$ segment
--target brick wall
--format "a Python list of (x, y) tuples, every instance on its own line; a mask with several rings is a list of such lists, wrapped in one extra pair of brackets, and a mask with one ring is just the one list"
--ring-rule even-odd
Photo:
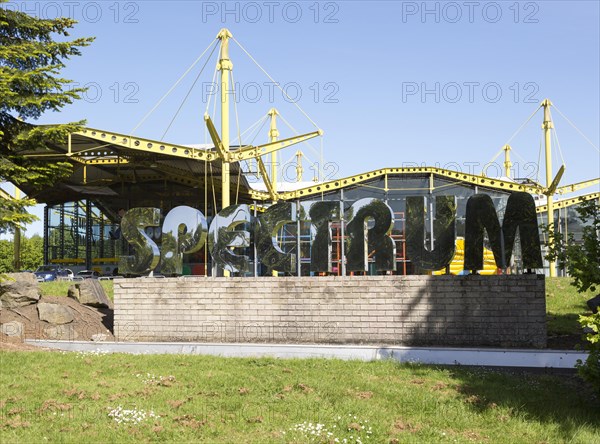
[(127, 279), (115, 281), (115, 334), (118, 341), (249, 342), (466, 346), (546, 347), (545, 282), (543, 276), (529, 275), (512, 276), (398, 276), (314, 277), (207, 278)]

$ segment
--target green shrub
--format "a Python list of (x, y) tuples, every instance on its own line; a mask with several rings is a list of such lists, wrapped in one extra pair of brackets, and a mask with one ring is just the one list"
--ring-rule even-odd
[(590, 383), (598, 394), (600, 394), (600, 312), (586, 316), (580, 315), (579, 320), (581, 327), (591, 329), (591, 332), (587, 333), (585, 336), (588, 342), (587, 347), (589, 350), (589, 356), (585, 362), (578, 360), (576, 366), (581, 377)]

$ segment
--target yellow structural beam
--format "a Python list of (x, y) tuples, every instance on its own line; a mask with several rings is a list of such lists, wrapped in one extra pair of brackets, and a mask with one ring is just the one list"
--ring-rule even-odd
[(229, 162), (229, 153), (224, 148), (223, 144), (219, 135), (216, 129), (212, 120), (208, 114), (205, 114), (204, 118), (207, 126), (208, 131), (212, 141), (215, 146), (218, 155), (220, 159), (224, 162)]
[(559, 183), (563, 175), (565, 170), (565, 166), (563, 165), (562, 165), (556, 175), (547, 189), (546, 189), (544, 194), (548, 195), (546, 196), (551, 196), (555, 193)]
[(267, 173), (267, 171), (263, 161), (261, 157), (258, 157), (257, 160), (258, 166), (264, 182), (267, 188), (269, 197), (274, 201), (277, 201), (279, 196), (276, 192), (270, 179)]
[(120, 157), (119, 158), (115, 158), (83, 159), (77, 159), (75, 155), (70, 158), (78, 161), (83, 164), (88, 165), (124, 165), (130, 163), (128, 159)]
[[(554, 209), (564, 208), (575, 205), (588, 200), (600, 199), (600, 192), (596, 192), (576, 197), (554, 201), (553, 206)], [(543, 205), (536, 207), (536, 213), (545, 213), (549, 210), (547, 205)]]
[(257, 146), (249, 145), (241, 148), (235, 151), (226, 151), (213, 123), (211, 117), (205, 114), (204, 118), (212, 141), (213, 141), (219, 157), (223, 162), (234, 162), (252, 159), (281, 150), (290, 146), (313, 138), (324, 134), (321, 130), (272, 142), (262, 145)]
[(284, 200), (300, 198), (340, 189), (348, 186), (355, 185), (383, 176), (387, 174), (392, 176), (400, 174), (413, 175), (428, 175), (432, 174), (438, 177), (450, 179), (455, 181), (508, 192), (517, 191), (528, 192), (534, 194), (541, 194), (545, 191), (542, 187), (516, 183), (508, 181), (465, 173), (432, 167), (409, 167), (407, 168), (391, 168), (381, 169), (318, 184), (289, 192), (280, 193), (279, 197)]
[(249, 205), (249, 209), (254, 212), (255, 208), (257, 212), (261, 212), (261, 213), (266, 211), (268, 207), (262, 206), (260, 205), (256, 205), (256, 206), (252, 204), (253, 205)]
[(589, 187), (594, 185), (600, 183), (600, 178), (594, 179), (577, 183), (560, 187), (557, 188), (555, 192), (558, 194), (563, 194), (573, 192), (577, 190)]
[(85, 263), (85, 260), (81, 258), (66, 258), (62, 259), (52, 259), (48, 262), (55, 264), (81, 264)]
[[(265, 201), (272, 200), (272, 196), (267, 192), (254, 190), (249, 190), (249, 194), (252, 199), (254, 200), (261, 201)], [(281, 199), (281, 195), (278, 195), (278, 198)], [(259, 167), (260, 169), (260, 164)]]
[[(190, 159), (195, 159), (205, 161), (213, 161), (219, 158), (217, 154), (210, 151), (187, 147), (180, 145), (142, 138), (134, 137), (127, 135), (90, 128), (86, 128), (72, 134), (79, 135), (108, 144), (141, 152), (159, 154), (167, 156), (180, 157)], [(80, 153), (72, 153), (74, 155)]]
[(263, 145), (255, 146), (248, 146), (231, 153), (231, 161), (237, 161), (246, 160), (271, 153), (301, 142), (314, 138), (323, 134), (321, 130), (272, 142)]

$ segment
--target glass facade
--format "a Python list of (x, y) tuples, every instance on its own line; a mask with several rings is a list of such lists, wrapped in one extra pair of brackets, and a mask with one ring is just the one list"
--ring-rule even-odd
[[(435, 240), (432, 231), (436, 225), (436, 202), (440, 196), (453, 196), (456, 204), (456, 236), (459, 240), (465, 237), (466, 202), (473, 194), (486, 194), (490, 196), (501, 223), (510, 193), (476, 186), (475, 184), (424, 174), (414, 174), (381, 176), (365, 182), (350, 185), (345, 188), (308, 196), (289, 202), (290, 207), (285, 211), (299, 215), (290, 218), (291, 222), (281, 225), (276, 232), (276, 248), (289, 257), (285, 259), (280, 253), (264, 250), (268, 244), (257, 242), (254, 224), (241, 221), (236, 227), (235, 231), (247, 231), (251, 238), (250, 247), (232, 245), (231, 261), (239, 254), (247, 257), (245, 267), (229, 266), (229, 275), (272, 275), (269, 265), (255, 258), (267, 258), (271, 260), (285, 260), (286, 265), (278, 275), (355, 274), (412, 274), (425, 272), (416, 268), (406, 248), (407, 197), (422, 197), (424, 210), (424, 236), (425, 251), (434, 248)], [(47, 263), (62, 263), (73, 268), (90, 268), (106, 275), (118, 273), (119, 257), (131, 254), (133, 250), (120, 233), (119, 217), (110, 218), (90, 201), (79, 201), (47, 207), (46, 222)], [(395, 247), (394, 257), (395, 271), (376, 271), (376, 257), (372, 251), (367, 252), (368, 264), (366, 272), (352, 272), (347, 269), (349, 233), (347, 217), (352, 206), (358, 201), (366, 198), (383, 200), (393, 211), (393, 222), (390, 235)], [(314, 248), (324, 248), (322, 240), (316, 243), (317, 229), (309, 220), (310, 201), (339, 201), (346, 218), (343, 223), (339, 217), (333, 217), (326, 223), (330, 228), (330, 252), (319, 252), (320, 261), (328, 257), (332, 258), (324, 271), (318, 271), (310, 264)], [(186, 275), (222, 275), (224, 271), (213, 263), (208, 244), (191, 254), (184, 254), (182, 273)], [(577, 216), (576, 206), (555, 210), (555, 218), (561, 232), (574, 234), (576, 240), (581, 238), (582, 225)], [(198, 201), (196, 196), (192, 199), (173, 203), (179, 205), (187, 205), (198, 209), (205, 214), (209, 227), (213, 220), (212, 202)], [(163, 235), (161, 227), (168, 210), (161, 212), (161, 226), (146, 228), (146, 234), (160, 247)], [(510, 272), (521, 272), (520, 257), (520, 242), (516, 240)], [(268, 205), (257, 201), (248, 211), (259, 217)], [(164, 206), (164, 201), (159, 205), (153, 205), (149, 198), (143, 202), (131, 202), (132, 207), (144, 206)], [(545, 224), (545, 214), (538, 213), (538, 225)], [(368, 228), (373, 228), (373, 218), (366, 218)], [(486, 237), (483, 246), (490, 248)], [(160, 264), (154, 273), (162, 272)], [(321, 231), (321, 236), (327, 236), (327, 231)], [(540, 229), (542, 245), (544, 240)]]
[(128, 245), (123, 239), (117, 238), (119, 225), (112, 221), (97, 207), (92, 202), (84, 201), (79, 201), (50, 206), (45, 208), (45, 263), (61, 263), (75, 270), (94, 269), (103, 274), (112, 274), (118, 263), (118, 257), (128, 250)]

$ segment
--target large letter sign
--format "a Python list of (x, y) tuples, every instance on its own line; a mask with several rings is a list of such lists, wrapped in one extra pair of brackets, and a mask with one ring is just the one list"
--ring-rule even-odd
[(242, 204), (227, 207), (220, 211), (214, 219), (210, 227), (209, 236), (209, 249), (212, 257), (216, 264), (220, 267), (231, 272), (244, 272), (249, 270), (249, 257), (245, 255), (238, 255), (233, 252), (231, 248), (241, 248), (250, 247), (250, 232), (246, 230), (233, 230), (239, 225), (253, 223), (253, 217), (248, 205)]
[(408, 256), (416, 267), (425, 270), (440, 270), (450, 263), (455, 253), (456, 225), (456, 196), (437, 196), (435, 204), (436, 210), (433, 226), (434, 248), (426, 251), (425, 244), (425, 225), (424, 221), (425, 211), (425, 197), (406, 197), (406, 244)]
[(162, 226), (161, 265), (161, 272), (165, 274), (182, 274), (183, 262), (183, 254), (188, 253), (193, 253), (201, 250), (205, 243), (207, 232), (207, 222), (203, 214), (198, 210), (188, 206), (179, 206), (170, 211), (165, 218)]
[(465, 270), (479, 270), (483, 268), (483, 242), (484, 230), (486, 230), (497, 267), (504, 268), (510, 263), (517, 227), (519, 229), (522, 251), (523, 267), (530, 269), (543, 267), (535, 205), (533, 198), (530, 194), (522, 192), (514, 192), (509, 196), (501, 229), (496, 211), (489, 195), (479, 194), (470, 197), (467, 203), (466, 213), (465, 244)]
[(279, 202), (268, 208), (258, 219), (255, 230), (257, 239), (256, 241), (258, 254), (261, 261), (270, 270), (292, 273), (295, 269), (296, 260), (296, 256), (282, 251), (277, 241), (277, 234), (284, 225), (296, 221), (296, 204), (289, 202)]
[(309, 210), (308, 211), (309, 219), (315, 228), (316, 233), (311, 246), (311, 271), (318, 272), (332, 272), (332, 245), (331, 222), (336, 221), (341, 221), (342, 209), (342, 201), (320, 201), (308, 203)]
[[(375, 255), (375, 261), (376, 269), (380, 271), (396, 270), (395, 253), (395, 243), (389, 235), (393, 227), (394, 219), (393, 210), (384, 202), (378, 199), (366, 198), (356, 201), (348, 211), (345, 216), (348, 221), (347, 229), (348, 237), (347, 268), (351, 271), (368, 271), (368, 256), (372, 251)], [(369, 218), (374, 220), (374, 226), (368, 230), (367, 223)]]
[(160, 259), (160, 252), (157, 245), (145, 232), (145, 228), (159, 226), (160, 222), (160, 209), (154, 208), (134, 208), (124, 213), (121, 223), (121, 229), (123, 237), (134, 247), (134, 255), (130, 256), (124, 256), (120, 258), (119, 267), (120, 272), (124, 274), (143, 274), (152, 271), (158, 266)]
[[(156, 208), (133, 208), (124, 215), (121, 225), (122, 236), (133, 246), (134, 255), (121, 257), (119, 268), (122, 273), (137, 275), (148, 273), (160, 266), (164, 274), (177, 275), (182, 273), (183, 255), (201, 250), (205, 245), (208, 231), (208, 246), (214, 265), (237, 274), (249, 271), (250, 258), (238, 250), (251, 247), (254, 235), (257, 258), (268, 270), (294, 274), (297, 266), (297, 254), (283, 251), (277, 238), (282, 226), (310, 220), (313, 237), (311, 252), (311, 272), (332, 272), (332, 245), (331, 222), (340, 222), (346, 233), (346, 268), (350, 271), (368, 272), (369, 258), (374, 257), (376, 271), (396, 270), (396, 244), (390, 235), (395, 222), (392, 208), (381, 199), (365, 198), (356, 201), (346, 212), (342, 221), (342, 201), (302, 202), (298, 215), (296, 202), (279, 202), (271, 205), (257, 219), (253, 216), (248, 205), (234, 205), (223, 209), (216, 215), (208, 230), (206, 218), (199, 210), (185, 206), (175, 207), (166, 216), (162, 225), (161, 248), (146, 234), (145, 228), (160, 226), (160, 210)], [(505, 268), (510, 262), (518, 228), (520, 237), (524, 269), (542, 268), (542, 262), (535, 204), (532, 195), (516, 192), (509, 195), (503, 221), (501, 227), (491, 197), (483, 193), (474, 195), (467, 200), (465, 235), (465, 269), (475, 271), (483, 268), (483, 239), (486, 231), (498, 267)], [(435, 196), (435, 217), (432, 222), (433, 240), (429, 249), (425, 244), (425, 197), (419, 196), (406, 198), (406, 252), (416, 269), (435, 270), (448, 266), (454, 257), (456, 230), (456, 198), (452, 196)]]

